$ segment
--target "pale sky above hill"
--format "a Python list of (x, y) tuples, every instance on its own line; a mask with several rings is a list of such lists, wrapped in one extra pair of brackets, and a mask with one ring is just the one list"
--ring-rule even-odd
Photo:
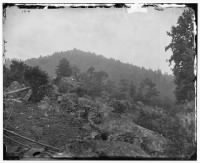
[(126, 8), (109, 8), (105, 9), (101, 8), (85, 9), (74, 9), (70, 8), (60, 9), (47, 9), (43, 10), (39, 9), (34, 9), (29, 12), (25, 12), (21, 9), (15, 7), (7, 8), (7, 15), (3, 29), (4, 39), (8, 42), (6, 45), (6, 57), (13, 58), (25, 59), (42, 56), (49, 55), (55, 52), (62, 51), (66, 51), (75, 48), (85, 51), (88, 51), (103, 55), (108, 58), (118, 59), (123, 62), (155, 70), (159, 69), (163, 72), (172, 73), (166, 61), (172, 55), (171, 51), (165, 52), (165, 47), (170, 43), (170, 39), (165, 32), (170, 31), (172, 25), (175, 25), (179, 16), (183, 13), (183, 8), (169, 8), (162, 11), (158, 11), (151, 8), (144, 9), (143, 12), (134, 12), (128, 13)]

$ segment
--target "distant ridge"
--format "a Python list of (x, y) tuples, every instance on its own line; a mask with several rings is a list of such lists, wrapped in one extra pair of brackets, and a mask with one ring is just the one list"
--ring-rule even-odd
[(31, 66), (39, 66), (42, 70), (46, 71), (49, 75), (51, 77), (55, 76), (55, 70), (61, 58), (67, 58), (72, 66), (73, 65), (74, 65), (78, 67), (81, 71), (82, 72), (87, 71), (88, 68), (92, 66), (97, 70), (101, 70), (106, 71), (109, 75), (110, 79), (116, 82), (119, 82), (121, 78), (122, 79), (126, 79), (130, 81), (132, 81), (138, 86), (141, 81), (145, 78), (147, 77), (151, 79), (156, 85), (158, 89), (160, 92), (161, 97), (167, 96), (168, 98), (172, 99), (174, 98), (173, 91), (175, 87), (174, 83), (173, 82), (173, 77), (172, 75), (162, 74), (160, 70), (156, 71), (150, 70), (129, 64), (120, 62), (119, 60), (105, 58), (104, 56), (89, 52), (86, 52), (76, 49), (71, 50), (62, 52), (55, 52), (54, 54), (47, 56), (36, 58), (29, 59), (25, 61), (25, 63)]

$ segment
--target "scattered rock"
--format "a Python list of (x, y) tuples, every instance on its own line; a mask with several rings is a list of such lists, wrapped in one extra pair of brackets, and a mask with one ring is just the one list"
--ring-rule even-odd
[(126, 132), (128, 133), (118, 133), (110, 135), (109, 136), (109, 141), (119, 141), (126, 142), (132, 144), (137, 145), (141, 146), (140, 145), (142, 142), (142, 138), (138, 137), (134, 134), (130, 132)]
[(98, 141), (96, 139), (96, 148), (95, 148), (97, 153), (101, 153), (103, 152), (105, 157), (121, 157), (144, 158), (150, 158), (150, 155), (145, 152), (140, 146), (133, 145), (125, 142), (117, 141)]
[(139, 101), (135, 102), (140, 106), (144, 106), (143, 102)]
[[(154, 129), (142, 124), (138, 125), (140, 120), (145, 122), (145, 118), (141, 119), (143, 113), (147, 114), (152, 119), (150, 124), (157, 124), (152, 126), (160, 125), (157, 120), (154, 119), (154, 116), (166, 116), (163, 108), (147, 106), (140, 101), (137, 101), (134, 107), (126, 100), (113, 100), (110, 102), (107, 101), (107, 94), (103, 99), (102, 97), (94, 99), (88, 96), (78, 97), (76, 93), (69, 93), (78, 86), (77, 82), (72, 78), (63, 78), (61, 82), (64, 86), (67, 86), (67, 92), (60, 93), (57, 86), (53, 84), (53, 91), (55, 96), (55, 100), (50, 96), (45, 96), (38, 104), (38, 108), (41, 110), (35, 110), (37, 112), (43, 111), (43, 114), (37, 115), (37, 119), (35, 119), (36, 115), (34, 111), (34, 107), (31, 107), (24, 112), (20, 110), (18, 114), (22, 116), (28, 112), (32, 112), (32, 114), (27, 116), (27, 121), (31, 121), (34, 126), (30, 128), (29, 137), (33, 136), (35, 140), (47, 139), (48, 144), (61, 146), (64, 142), (71, 138), (74, 140), (64, 152), (60, 153), (56, 153), (53, 157), (58, 158), (85, 157), (113, 157), (117, 156), (130, 157), (148, 158), (153, 156), (158, 157), (162, 157), (168, 146), (171, 142), (163, 136), (155, 132)], [(193, 128), (190, 126), (194, 126), (195, 122), (195, 115), (192, 111), (193, 104), (188, 104), (182, 113), (177, 114), (177, 118), (180, 122), (180, 127), (184, 128), (186, 134), (190, 135), (194, 134)], [(26, 153), (25, 157), (41, 157), (42, 149), (33, 149)], [(23, 87), (17, 82), (13, 82), (8, 89), (14, 90)], [(23, 99), (27, 102), (33, 92), (29, 90)], [(46, 127), (37, 126), (37, 121), (38, 119), (42, 120), (42, 124)], [(20, 127), (15, 127), (22, 131), (25, 127), (21, 124)], [(76, 140), (76, 135), (80, 136), (83, 141)], [(146, 123), (150, 123), (149, 118)], [(16, 104), (12, 103), (12, 107)], [(132, 108), (133, 112), (129, 112)]]
[(91, 127), (88, 123), (84, 123), (86, 124), (83, 124), (82, 128), (88, 131), (91, 131), (92, 128)]
[(53, 91), (52, 89), (52, 94), (59, 95), (60, 94), (58, 88), (55, 84), (52, 85)]
[[(114, 118), (108, 117), (104, 119), (103, 120), (101, 124), (93, 124), (95, 125), (100, 129), (98, 130), (106, 131), (112, 135), (118, 137), (120, 136), (118, 135), (124, 135), (124, 138), (120, 140), (128, 141), (132, 141), (130, 140), (124, 140), (126, 139), (126, 135), (128, 132), (130, 136), (131, 133), (131, 137), (135, 139), (137, 143), (140, 142), (140, 145), (143, 141), (143, 148), (145, 145), (145, 150), (146, 150), (151, 153), (157, 151), (155, 152), (161, 153), (165, 150), (166, 146), (169, 142), (167, 139), (151, 130), (144, 128), (143, 127), (136, 124), (130, 119), (128, 117)], [(120, 138), (115, 138), (116, 140)]]
[[(33, 158), (38, 157), (39, 154), (43, 152), (44, 152), (44, 148), (34, 148), (36, 147), (32, 148), (26, 152), (24, 154), (23, 158)], [(37, 154), (38, 154), (38, 155), (37, 156)]]
[(50, 99), (49, 98), (45, 96), (43, 99), (43, 100), (40, 101), (40, 103), (38, 103), (38, 108), (42, 110), (48, 110), (50, 107)]
[(79, 110), (78, 112), (77, 110), (78, 118), (79, 119), (83, 119), (87, 120), (88, 118), (88, 114), (87, 110)]
[(95, 103), (87, 98), (83, 97), (79, 97), (78, 100), (78, 105), (81, 107), (87, 107), (93, 109), (91, 108), (96, 107)]
[(28, 119), (31, 119), (32, 117), (33, 116), (28, 116)]
[(114, 108), (106, 105), (107, 104), (104, 104), (99, 108), (99, 112), (102, 113), (103, 117), (107, 117), (111, 114), (110, 113), (114, 111)]
[(55, 106), (52, 106), (54, 111), (57, 113), (60, 113), (60, 107), (57, 105), (53, 105)]
[(93, 155), (93, 150), (94, 152), (96, 148), (95, 143), (96, 142), (90, 141), (78, 141), (78, 140), (73, 142), (69, 145), (71, 146), (68, 146), (70, 153), (74, 154), (73, 155), (73, 156), (78, 157), (88, 157), (89, 154), (90, 156)]
[(48, 113), (46, 111), (44, 114), (45, 117), (48, 117)]
[(90, 137), (93, 139), (95, 139), (96, 136), (100, 134), (99, 133), (95, 131), (94, 131), (90, 133)]
[(67, 158), (71, 158), (74, 156), (72, 154), (65, 151), (65, 152), (53, 154), (52, 157), (52, 158), (57, 159), (63, 159)]
[(57, 97), (57, 103), (61, 103), (63, 99), (63, 95), (62, 97), (61, 95)]
[(60, 106), (63, 112), (71, 112), (76, 110), (76, 106), (75, 108), (76, 104), (74, 102), (69, 96), (65, 95), (66, 96), (62, 96), (62, 100), (60, 104)]
[(89, 122), (95, 125), (97, 125), (101, 123), (102, 123), (103, 119), (103, 117), (101, 113), (95, 112), (89, 112), (88, 117)]

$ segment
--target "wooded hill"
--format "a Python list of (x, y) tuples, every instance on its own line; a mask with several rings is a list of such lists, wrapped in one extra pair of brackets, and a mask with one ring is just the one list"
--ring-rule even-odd
[(29, 59), (25, 61), (25, 63), (31, 66), (39, 66), (40, 68), (48, 73), (50, 77), (54, 77), (55, 75), (56, 66), (60, 63), (59, 62), (62, 58), (66, 58), (69, 61), (71, 66), (75, 66), (79, 68), (81, 72), (83, 72), (87, 71), (89, 67), (93, 66), (96, 70), (99, 70), (104, 71), (108, 73), (110, 79), (117, 83), (122, 79), (126, 79), (129, 81), (133, 81), (136, 86), (139, 87), (139, 85), (145, 78), (149, 78), (150, 79), (155, 83), (157, 88), (160, 93), (160, 95), (161, 99), (166, 100), (164, 99), (169, 99), (174, 101), (174, 93), (173, 93), (175, 86), (173, 82), (173, 77), (172, 75), (162, 74), (160, 70), (154, 71), (150, 69), (150, 70), (129, 64), (123, 63), (118, 60), (110, 59), (104, 57), (104, 56), (89, 52), (85, 52), (77, 49), (73, 49), (73, 50), (62, 52), (56, 52), (52, 55), (36, 58)]

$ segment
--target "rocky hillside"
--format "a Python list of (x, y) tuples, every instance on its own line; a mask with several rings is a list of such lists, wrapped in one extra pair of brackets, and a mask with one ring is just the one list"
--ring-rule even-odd
[[(154, 158), (161, 159), (189, 159), (195, 150), (193, 145), (194, 137), (189, 138), (185, 144), (182, 140), (186, 141), (185, 137), (194, 133), (194, 119), (189, 119), (192, 121), (186, 121), (182, 118), (177, 117), (188, 117), (186, 112), (178, 115), (171, 115), (161, 108), (146, 105), (140, 102), (132, 103), (126, 100), (106, 99), (102, 97), (98, 97), (94, 98), (86, 95), (80, 96), (70, 91), (61, 93), (56, 85), (50, 85), (48, 89), (48, 93), (40, 102), (36, 103), (28, 102), (24, 96), (27, 96), (26, 91), (23, 93), (17, 93), (7, 94), (4, 103), (5, 107), (4, 116), (4, 128), (7, 128), (4, 132), (4, 143), (7, 144), (7, 149), (9, 153), (14, 153), (24, 160), (39, 159), (64, 159), (87, 158), (91, 159), (108, 158), (115, 158), (150, 159)], [(16, 82), (9, 87), (4, 91), (8, 92), (25, 87)], [(17, 137), (13, 132), (19, 134), (35, 141), (35, 143), (25, 140), (21, 137)], [(37, 143), (48, 144), (51, 148)], [(188, 105), (184, 110), (194, 107)], [(9, 140), (14, 138), (15, 142)], [(182, 121), (185, 122), (183, 127)], [(73, 80), (72, 83), (77, 82)]]

